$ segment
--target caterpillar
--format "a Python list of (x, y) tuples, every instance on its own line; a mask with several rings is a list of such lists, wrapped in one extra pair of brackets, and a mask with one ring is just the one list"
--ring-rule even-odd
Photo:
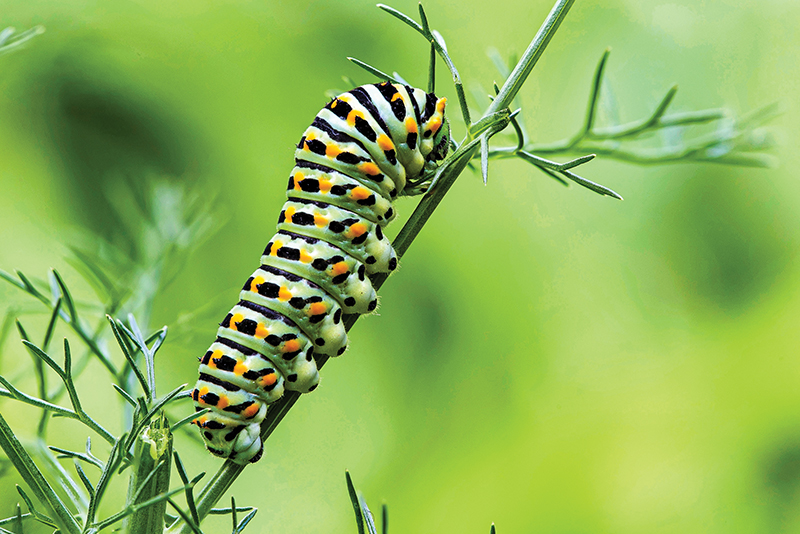
[(430, 176), (447, 154), (450, 142), (449, 127), (444, 115), (445, 99), (405, 85), (386, 82), (357, 87), (332, 99), (316, 116), (296, 147), (295, 164), (289, 179), (286, 202), (279, 215), (277, 231), (264, 250), (259, 268), (248, 278), (235, 305), (220, 324), (215, 341), (200, 360), (199, 378), (191, 394), (196, 410), (210, 409), (192, 422), (199, 427), (207, 449), (213, 454), (240, 464), (259, 461), (264, 451), (259, 432), (269, 404), (279, 399), (285, 391), (310, 392), (320, 383), (315, 357), (341, 355), (348, 345), (342, 315), (372, 313), (379, 302), (367, 274), (392, 272), (397, 266), (397, 256), (382, 229), (396, 216), (392, 202), (400, 195), (419, 194), (420, 178)]

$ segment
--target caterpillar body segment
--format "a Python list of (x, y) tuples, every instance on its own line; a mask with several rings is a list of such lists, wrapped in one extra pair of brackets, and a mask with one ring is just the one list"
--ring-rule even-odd
[(301, 277), (312, 279), (339, 302), (345, 313), (355, 313), (362, 314), (372, 312), (377, 307), (377, 295), (366, 275), (366, 266), (339, 248), (320, 239), (280, 230), (267, 245), (261, 260), (262, 264), (271, 266), (285, 270)]
[(314, 342), (314, 356), (324, 355), (334, 357), (343, 353), (348, 342), (342, 319), (343, 313), (338, 303), (317, 285), (303, 278), (269, 266), (262, 266), (249, 278), (240, 294), (240, 299), (262, 305), (286, 316), (290, 316), (306, 336)]
[(382, 231), (381, 226), (352, 212), (333, 205), (319, 202), (295, 199), (290, 199), (284, 206), (279, 218), (278, 229), (326, 240), (331, 244), (340, 248), (365, 265), (367, 274), (392, 271), (396, 267), (397, 259), (391, 244)]
[(370, 183), (363, 183), (353, 178), (327, 167), (321, 165), (312, 167), (310, 163), (304, 161), (305, 166), (296, 166), (293, 170), (289, 180), (287, 195), (288, 199), (302, 199), (323, 202), (342, 207), (360, 215), (368, 220), (385, 225), (392, 221), (395, 214), (387, 191), (385, 196), (377, 187), (370, 187)]
[[(209, 452), (241, 464), (258, 461), (264, 452), (259, 430), (269, 405), (279, 399), (285, 391), (311, 392), (319, 385), (319, 374), (315, 358), (340, 356), (348, 347), (342, 314), (368, 314), (377, 307), (377, 295), (367, 275), (392, 272), (397, 266), (397, 256), (382, 229), (396, 216), (391, 202), (399, 195), (420, 193), (420, 176), (436, 169), (449, 148), (449, 128), (444, 117), (445, 99), (415, 88), (386, 82), (358, 87), (333, 99), (319, 112), (298, 143), (287, 189), (287, 201), (278, 218), (277, 232), (266, 245), (260, 265), (244, 284), (238, 302), (220, 323), (216, 339), (200, 361), (200, 376), (191, 394), (197, 410), (211, 410), (193, 421), (200, 429)], [(415, 188), (405, 188), (413, 180)]]

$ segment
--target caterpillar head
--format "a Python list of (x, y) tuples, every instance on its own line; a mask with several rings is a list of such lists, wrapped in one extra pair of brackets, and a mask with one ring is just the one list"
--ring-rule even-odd
[(436, 101), (435, 110), (431, 117), (423, 123), (421, 130), (422, 140), (420, 144), (421, 151), (425, 156), (426, 168), (436, 167), (440, 161), (444, 159), (447, 154), (450, 143), (450, 136), (449, 123), (444, 116), (446, 98), (442, 97)]

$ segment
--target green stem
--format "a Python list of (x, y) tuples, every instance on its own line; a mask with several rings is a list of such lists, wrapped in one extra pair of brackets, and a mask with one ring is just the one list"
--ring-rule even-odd
[(487, 114), (509, 107), (520, 89), (562, 22), (575, 0), (557, 0), (554, 6), (534, 38), (500, 90), (497, 96), (486, 111)]
[(62, 533), (69, 534), (78, 534), (81, 529), (72, 514), (50, 486), (23, 446), (18, 440), (4, 418), (0, 414), (0, 446), (12, 464), (38, 500), (47, 510), (50, 516)]

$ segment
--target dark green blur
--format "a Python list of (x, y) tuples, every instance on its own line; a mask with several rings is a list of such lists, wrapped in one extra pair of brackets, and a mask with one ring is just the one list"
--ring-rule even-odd
[[(672, 83), (679, 83), (674, 112), (724, 106), (739, 114), (778, 100), (786, 112), (771, 125), (780, 164), (776, 169), (681, 164), (643, 168), (602, 157), (580, 168), (580, 174), (620, 192), (623, 202), (560, 185), (521, 161), (491, 163), (487, 188), (476, 171), (464, 173), (383, 289), (379, 316), (362, 318), (353, 331), (350, 351), (324, 368), (321, 388), (301, 400), (271, 438), (261, 463), (247, 469), (234, 486), (237, 504), (260, 508), (246, 532), (355, 532), (343, 474), (348, 469), (375, 512), (387, 501), (392, 532), (487, 533), (492, 521), (500, 533), (616, 534), (797, 532), (800, 528), (800, 229), (800, 32), (800, 4), (792, 0), (733, 1), (578, 0), (521, 93), (524, 122), (539, 143), (572, 135), (583, 118), (591, 77), (603, 49), (613, 47), (606, 72), (624, 122), (646, 116)], [(0, 268), (43, 277), (50, 266), (58, 268), (83, 305), (96, 297), (68, 265), (69, 245), (103, 237), (135, 257), (142, 255), (128, 230), (138, 225), (128, 192), (165, 180), (213, 201), (214, 234), (170, 267), (179, 274), (156, 301), (149, 327), (171, 327), (157, 364), (160, 393), (196, 380), (196, 363), (272, 235), (297, 140), (324, 102), (327, 89), (346, 89), (341, 74), (364, 84), (375, 80), (344, 59), (352, 55), (425, 87), (428, 51), (420, 36), (367, 2), (271, 2), (30, 0), (1, 7), (0, 27), (45, 25), (47, 31), (0, 61)], [(467, 88), (499, 79), (484, 51), (493, 45), (503, 54), (522, 53), (551, 6), (550, 2), (426, 2), (430, 24), (442, 32)], [(97, 364), (78, 383), (88, 390), (84, 407), (113, 430), (121, 402)], [(0, 349), (0, 373), (28, 392), (36, 391), (28, 357), (12, 331)], [(3, 282), (0, 286), (0, 311), (16, 310), (28, 329), (42, 334), (43, 308)], [(212, 474), (221, 463), (180, 432), (174, 440), (191, 477), (203, 469)], [(39, 413), (2, 398), (0, 411), (21, 438), (33, 436)], [(50, 438), (64, 448), (82, 451), (86, 430), (61, 420), (51, 422)], [(11, 468), (0, 479), (0, 517), (13, 514), (18, 479)], [(436, 91), (448, 97), (450, 117), (458, 116), (455, 94), (440, 63)], [(99, 514), (110, 515), (125, 498), (122, 482)], [(229, 529), (229, 519), (211, 518), (206, 533)], [(413, 210), (414, 200), (399, 201), (401, 220)], [(415, 1), (390, 4), (416, 16)], [(453, 122), (454, 138), (463, 135), (463, 125)], [(98, 456), (108, 448), (95, 438)]]

